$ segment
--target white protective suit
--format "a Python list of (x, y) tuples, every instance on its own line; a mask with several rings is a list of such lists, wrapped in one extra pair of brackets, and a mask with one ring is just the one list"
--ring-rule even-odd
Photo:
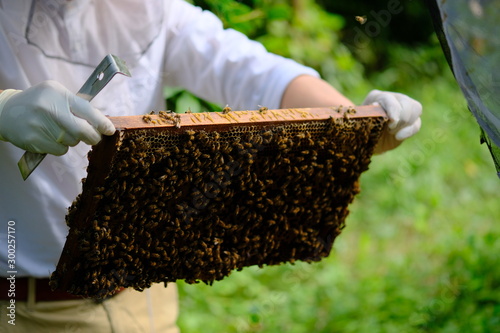
[[(36, 0), (0, 0), (0, 89), (25, 89), (46, 80), (56, 80), (75, 94), (106, 54), (113, 53), (126, 61), (133, 77), (116, 76), (91, 103), (109, 116), (137, 115), (164, 109), (163, 86), (182, 86), (201, 97), (223, 105), (228, 104), (235, 109), (254, 109), (261, 105), (277, 108), (284, 90), (292, 79), (302, 74), (319, 75), (313, 70), (278, 56), (267, 53), (261, 45), (232, 30), (223, 30), (221, 23), (215, 16), (181, 0)], [(7, 142), (0, 143), (0, 244), (6, 244), (7, 221), (15, 221), (17, 276), (48, 277), (55, 268), (68, 232), (64, 219), (68, 208), (81, 190), (81, 179), (86, 176), (87, 154), (90, 147), (81, 143), (62, 156), (48, 156), (26, 181), (22, 180), (17, 164), (24, 151)], [(5, 267), (8, 252), (4, 249), (0, 253), (1, 267)]]

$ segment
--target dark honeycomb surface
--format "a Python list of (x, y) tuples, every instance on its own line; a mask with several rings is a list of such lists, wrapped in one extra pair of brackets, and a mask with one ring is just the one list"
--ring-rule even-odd
[(204, 282), (209, 284), (247, 266), (275, 265), (298, 260), (313, 262), (329, 255), (334, 241), (344, 227), (349, 205), (359, 191), (358, 182), (360, 174), (368, 169), (373, 150), (385, 122), (381, 117), (345, 118), (264, 126), (238, 125), (213, 128), (188, 126), (151, 129), (124, 130), (94, 147), (89, 156), (88, 176), (83, 185), (83, 191), (73, 203), (66, 218), (70, 231), (61, 259), (51, 278), (51, 287), (87, 297), (104, 298), (126, 286), (142, 290), (158, 282), (171, 282), (181, 279), (189, 283)]

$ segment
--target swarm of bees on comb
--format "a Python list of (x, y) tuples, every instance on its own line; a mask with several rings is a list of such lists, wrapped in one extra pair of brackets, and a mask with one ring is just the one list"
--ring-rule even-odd
[(218, 113), (152, 114), (145, 116), (112, 118), (118, 131), (93, 148), (89, 156), (88, 175), (83, 184), (83, 190), (70, 208), (66, 221), (71, 230), (56, 270), (51, 277), (51, 287), (86, 297), (102, 299), (125, 287), (143, 290), (158, 282), (172, 282), (181, 279), (189, 283), (205, 282), (209, 284), (247, 266), (275, 265), (298, 260), (313, 262), (329, 255), (334, 241), (344, 227), (349, 205), (359, 191), (358, 182), (360, 174), (368, 168), (373, 150), (386, 121), (383, 111), (372, 112), (374, 107), (365, 107), (365, 115), (353, 108), (292, 109), (284, 110), (231, 111), (229, 107)]

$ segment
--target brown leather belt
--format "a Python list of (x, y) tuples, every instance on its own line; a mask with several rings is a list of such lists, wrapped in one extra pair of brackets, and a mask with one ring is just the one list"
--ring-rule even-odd
[[(5, 277), (0, 277), (0, 300), (7, 300), (14, 299), (17, 301), (27, 301), (29, 292), (29, 278), (15, 278), (12, 282)], [(44, 278), (42, 279), (35, 279), (35, 301), (38, 302), (54, 301), (73, 300), (80, 300), (84, 297), (75, 295), (62, 291), (52, 291), (49, 285), (49, 278)]]

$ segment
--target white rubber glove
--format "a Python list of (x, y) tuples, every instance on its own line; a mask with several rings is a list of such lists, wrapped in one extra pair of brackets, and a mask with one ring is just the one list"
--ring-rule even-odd
[(396, 148), (404, 140), (416, 134), (419, 130), (421, 126), (421, 121), (420, 117), (422, 112), (422, 105), (417, 101), (403, 94), (391, 92), (387, 92), (376, 90), (372, 90), (367, 96), (363, 104), (366, 105), (372, 104), (379, 105), (385, 110), (389, 118), (387, 130), (382, 135), (378, 144), (375, 149), (375, 153), (381, 153)]
[(95, 145), (101, 140), (101, 134), (111, 135), (116, 131), (111, 121), (98, 110), (92, 107), (89, 102), (72, 93), (59, 83), (54, 81), (46, 81), (22, 91), (18, 90), (5, 90), (0, 95), (0, 140), (8, 141), (24, 150), (40, 153), (47, 153), (55, 155), (62, 155), (67, 152), (69, 146), (74, 146), (82, 141), (90, 145)]

